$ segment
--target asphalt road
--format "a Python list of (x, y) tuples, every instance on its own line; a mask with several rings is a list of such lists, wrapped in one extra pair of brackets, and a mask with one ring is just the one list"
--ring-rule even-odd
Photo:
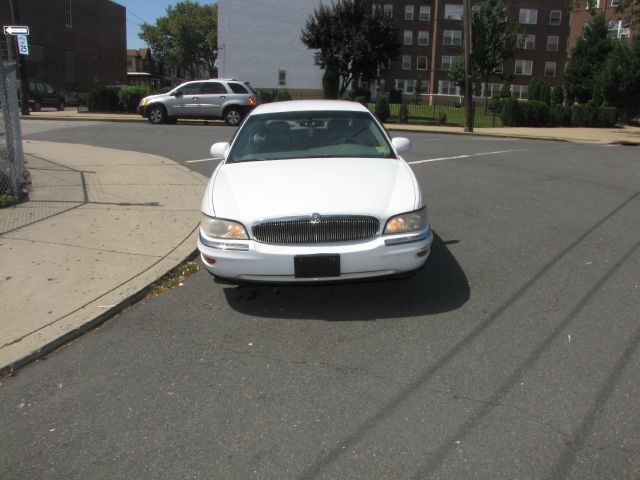
[[(135, 306), (95, 331), (4, 381), (0, 389), (0, 478), (111, 479), (385, 478), (500, 479), (640, 479), (640, 157), (636, 148), (444, 135), (410, 134), (415, 149), (407, 157), (423, 185), (437, 238), (428, 266), (412, 279), (325, 286), (221, 286), (201, 270), (180, 287)], [(81, 143), (158, 153), (180, 161), (205, 159), (210, 144), (231, 137), (233, 130), (225, 127), (133, 124), (73, 124), (23, 121), (26, 138)], [(216, 162), (188, 163), (203, 173), (211, 172)]]

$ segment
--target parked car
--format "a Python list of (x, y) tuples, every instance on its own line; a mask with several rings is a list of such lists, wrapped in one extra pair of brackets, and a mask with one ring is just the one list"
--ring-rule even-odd
[(364, 106), (354, 102), (319, 100), (279, 102), (261, 105), (249, 114), (230, 144), (225, 142), (212, 144), (211, 156), (224, 157), (208, 183), (201, 206), (202, 216), (197, 244), (204, 266), (215, 276), (235, 282), (304, 282), (349, 280), (362, 278), (412, 274), (424, 265), (430, 252), (433, 237), (421, 188), (411, 169), (399, 154), (410, 150), (411, 142), (405, 138), (390, 138), (384, 128)]
[(151, 123), (157, 124), (166, 122), (172, 123), (181, 118), (203, 118), (224, 119), (227, 124), (234, 126), (239, 125), (244, 116), (257, 105), (258, 95), (248, 83), (242, 83), (236, 80), (216, 79), (212, 80), (191, 81), (184, 83), (167, 93), (148, 96), (142, 99), (137, 109), (139, 114), (148, 118)]
[(65, 97), (48, 83), (41, 80), (28, 80), (29, 94), (29, 103), (32, 111), (39, 111), (44, 107), (53, 107), (59, 110), (64, 110), (66, 105)]
[(57, 93), (64, 97), (66, 106), (77, 106), (80, 102), (80, 95), (77, 91), (73, 91), (66, 89), (60, 89)]

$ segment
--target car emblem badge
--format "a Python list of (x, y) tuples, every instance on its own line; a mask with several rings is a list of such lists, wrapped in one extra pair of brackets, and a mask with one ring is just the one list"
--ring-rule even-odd
[(321, 220), (321, 215), (318, 213), (313, 213), (310, 218), (310, 223), (313, 224), (319, 224)]

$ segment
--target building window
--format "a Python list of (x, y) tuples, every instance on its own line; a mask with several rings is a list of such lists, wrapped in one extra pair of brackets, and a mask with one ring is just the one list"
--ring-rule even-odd
[(428, 46), (429, 44), (429, 32), (427, 31), (419, 31), (418, 34), (418, 45), (424, 46)]
[(537, 9), (527, 9), (521, 8), (519, 11), (519, 24), (537, 24)]
[(443, 45), (461, 46), (461, 30), (444, 30), (443, 35)]
[(441, 95), (460, 95), (460, 87), (456, 85), (452, 82), (448, 80), (440, 80), (438, 83), (439, 88), (438, 89), (438, 93)]
[(498, 93), (499, 94), (501, 88), (501, 84), (499, 83), (483, 83), (482, 88), (482, 96), (485, 97), (490, 97), (494, 95), (494, 93)]
[(414, 6), (412, 5), (405, 5), (405, 20), (413, 20), (414, 18)]
[(550, 13), (550, 20), (549, 24), (552, 25), (560, 25), (561, 23), (561, 18), (562, 14), (561, 10), (551, 10)]
[(611, 6), (613, 7), (617, 7), (619, 4), (619, 0), (611, 0)]
[(71, 1), (72, 0), (65, 0), (64, 4), (65, 14), (65, 23), (67, 27), (71, 27), (72, 25)]
[(463, 13), (463, 6), (454, 4), (445, 4), (444, 18), (450, 20), (461, 20)]
[(548, 36), (547, 49), (547, 51), (552, 52), (557, 52), (559, 48), (559, 36)]
[(608, 22), (609, 33), (609, 37), (614, 39), (625, 38), (630, 38), (630, 28), (626, 27), (626, 26), (623, 20), (612, 20)]
[(504, 70), (504, 64), (502, 63), (493, 69), (493, 73), (499, 74), (503, 74)]
[(287, 85), (286, 84), (286, 71), (284, 70), (279, 70), (278, 75), (278, 85), (283, 86)]
[(528, 99), (528, 86), (526, 85), (513, 85), (512, 84), (511, 89), (512, 96), (519, 99), (524, 100)]
[(441, 58), (441, 70), (447, 71), (450, 70), (456, 58), (456, 56), (444, 55)]
[(385, 16), (392, 17), (393, 15), (393, 5), (391, 4), (384, 4), (383, 7), (383, 9)]
[(556, 73), (556, 62), (545, 62), (545, 67), (544, 76), (547, 77), (555, 77)]
[(413, 31), (411, 30), (405, 30), (404, 33), (404, 45), (412, 45), (413, 37)]
[(431, 6), (420, 6), (419, 9), (419, 20), (422, 21), (430, 21)]
[(514, 71), (515, 75), (532, 75), (533, 61), (529, 60), (515, 60), (515, 69)]
[(409, 55), (403, 55), (402, 60), (402, 69), (405, 70), (410, 70), (411, 68), (411, 56)]
[(518, 43), (517, 41), (518, 48), (526, 50), (534, 50), (535, 48), (535, 35), (524, 35), (520, 34), (522, 35), (518, 35)]
[(418, 56), (416, 60), (416, 69), (419, 70), (427, 70), (427, 66), (428, 62), (426, 56)]
[(409, 94), (410, 94), (414, 93), (415, 89), (415, 80), (397, 79), (395, 81), (395, 89), (404, 93)]
[(383, 9), (382, 8), (381, 4), (374, 3), (370, 6), (372, 6), (372, 14), (376, 14), (374, 13), (379, 12)]

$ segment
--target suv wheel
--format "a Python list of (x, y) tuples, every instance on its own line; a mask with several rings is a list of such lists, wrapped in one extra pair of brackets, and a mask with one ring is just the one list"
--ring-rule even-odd
[(65, 108), (65, 102), (64, 100), (60, 100), (58, 104), (57, 109), (59, 111), (63, 111)]
[(162, 106), (158, 105), (154, 105), (149, 108), (147, 117), (152, 124), (160, 124), (166, 122), (166, 111)]
[(242, 119), (242, 114), (241, 110), (236, 107), (232, 107), (227, 110), (224, 115), (224, 119), (227, 124), (231, 126), (238, 126)]
[(39, 101), (35, 101), (32, 105), (32, 109), (34, 112), (38, 112), (41, 111), (41, 105)]

